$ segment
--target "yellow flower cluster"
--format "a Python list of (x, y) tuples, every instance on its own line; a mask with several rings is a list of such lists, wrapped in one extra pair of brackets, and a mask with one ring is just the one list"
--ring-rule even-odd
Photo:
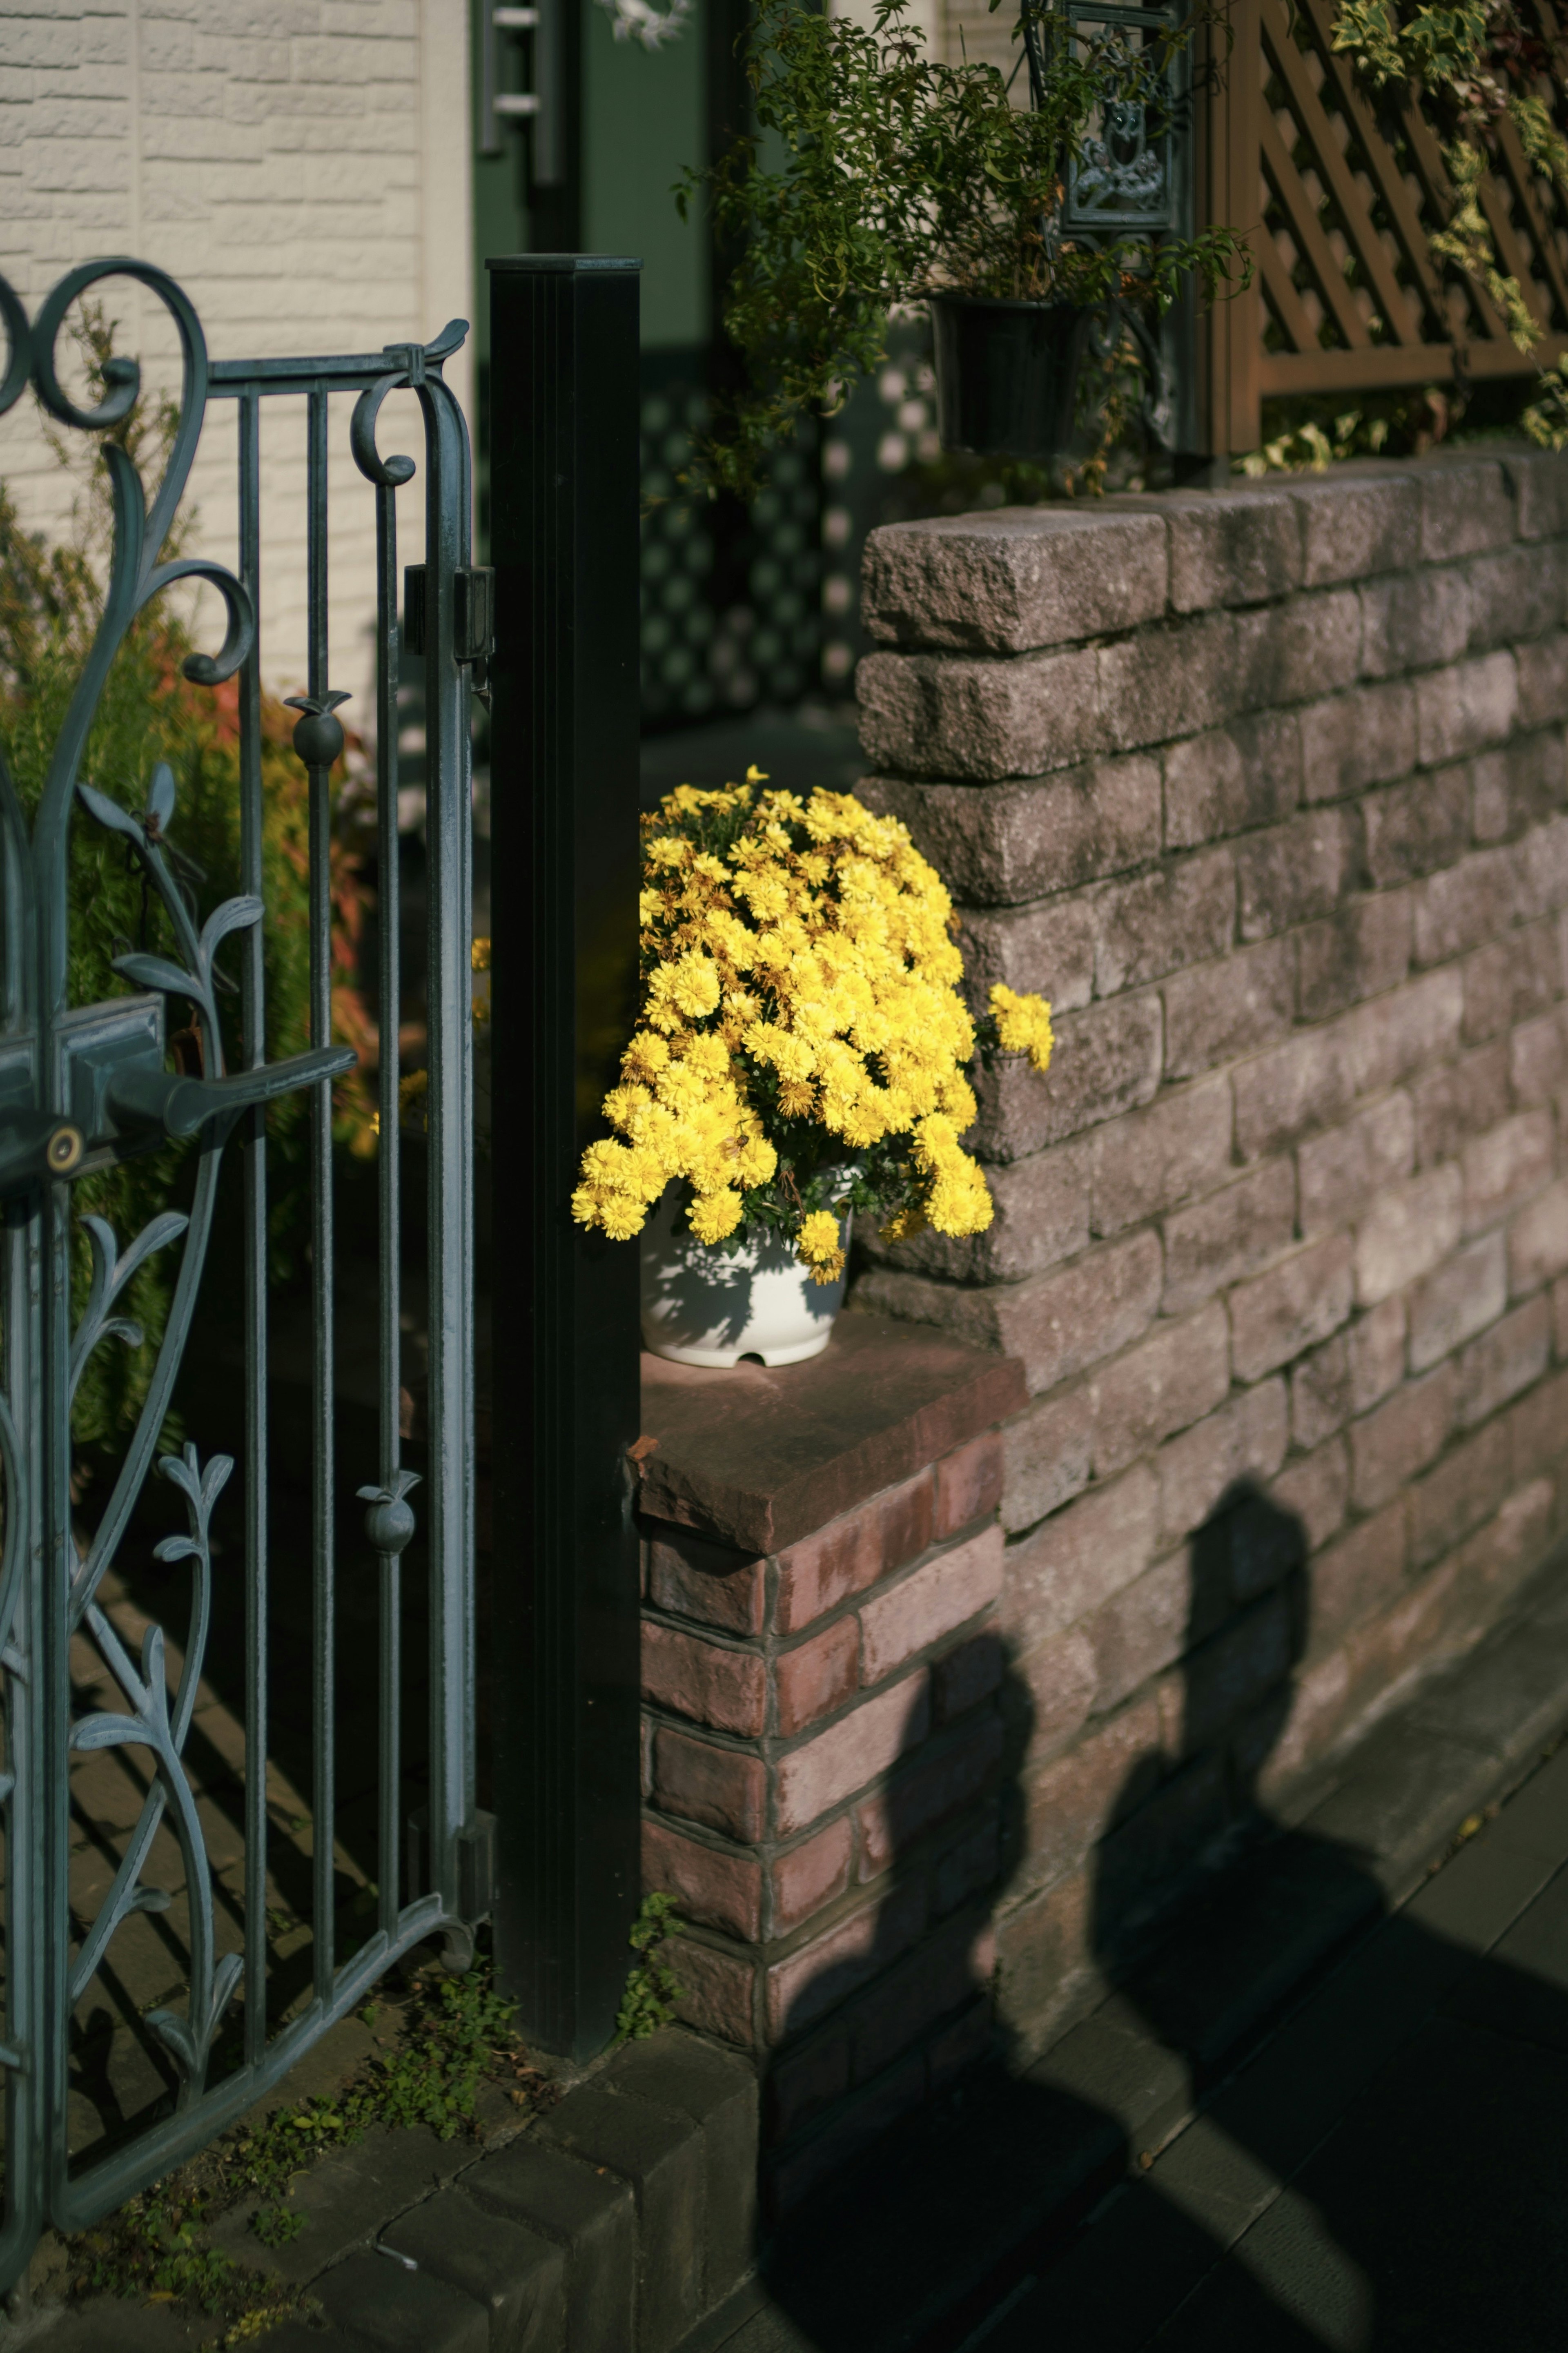
[[(641, 902), (642, 1014), (604, 1112), (616, 1135), (588, 1146), (573, 1207), (577, 1220), (618, 1238), (634, 1236), (672, 1177), (691, 1184), (690, 1229), (705, 1243), (722, 1241), (742, 1221), (744, 1193), (781, 1178), (799, 1253), (823, 1282), (843, 1270), (839, 1219), (829, 1208), (805, 1209), (791, 1184), (803, 1122), (837, 1141), (841, 1151), (805, 1156), (850, 1163), (899, 1138), (918, 1199), (902, 1229), (926, 1220), (950, 1235), (982, 1231), (994, 1214), (982, 1171), (958, 1143), (977, 1108), (963, 1070), (975, 1050), (974, 1027), (957, 990), (963, 971), (947, 891), (897, 819), (877, 818), (851, 796), (753, 791), (764, 780), (752, 769), (747, 786), (717, 793), (679, 787), (647, 824)], [(994, 991), (1005, 1044), (1044, 1068), (1050, 1048), (1048, 1010), (1040, 1000)]]

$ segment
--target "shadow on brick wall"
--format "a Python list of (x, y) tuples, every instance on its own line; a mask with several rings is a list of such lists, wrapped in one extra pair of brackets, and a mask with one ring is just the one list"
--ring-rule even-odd
[[(1543, 1967), (1493, 1957), (1405, 1910), (1363, 1943), (1388, 1907), (1369, 1860), (1343, 1841), (1273, 1820), (1258, 1791), (1287, 1722), (1311, 1624), (1301, 1527), (1251, 1484), (1241, 1483), (1193, 1540), (1188, 1638), (1167, 1751), (1139, 1760), (1120, 1793), (1094, 1856), (1093, 1945), (1117, 1992), (1039, 2062), (1004, 2047), (953, 2084), (938, 2079), (925, 2044), (927, 2096), (918, 2115), (891, 2063), (880, 2080), (903, 2119), (858, 2163), (818, 2188), (762, 2253), (773, 2302), (795, 2324), (790, 2353), (879, 2353), (896, 2345), (937, 2353), (984, 2343), (985, 2353), (1131, 2353), (1157, 2336), (1163, 2353), (1295, 2353), (1299, 2348), (1555, 2348), (1568, 2305), (1568, 2241), (1557, 2224), (1558, 2137), (1568, 2080), (1568, 1869), (1549, 1884), (1521, 1924), (1542, 1947)], [(1033, 1721), (1026, 1686), (1009, 1666), (1001, 1694), (1010, 1735), (991, 1808), (996, 1866), (985, 1896), (1000, 1901), (1023, 1853), (1021, 1768)], [(1191, 1813), (1166, 1794), (1218, 1760), (1232, 1838), (1253, 1856), (1246, 1873), (1215, 1872), (1194, 1898)], [(1274, 1683), (1237, 1710), (1237, 1597), (1279, 1658)], [(879, 1926), (895, 1922), (932, 1868), (930, 1837), (899, 1840)], [(864, 2036), (896, 2039), (901, 1962), (844, 2009)], [(1268, 2041), (1309, 1970), (1343, 1947), (1353, 1957), (1322, 1996)], [(973, 1964), (952, 2006), (960, 2017), (990, 1993)], [(1159, 1941), (1159, 1921), (1185, 1881), (1178, 1929)], [(829, 1987), (797, 1997), (816, 2021)], [(1181, 2129), (1196, 2099), (1205, 2111), (1197, 2131)], [(1257, 2068), (1233, 2075), (1238, 2060), (1262, 2047)], [(888, 1928), (889, 1963), (908, 1930)]]

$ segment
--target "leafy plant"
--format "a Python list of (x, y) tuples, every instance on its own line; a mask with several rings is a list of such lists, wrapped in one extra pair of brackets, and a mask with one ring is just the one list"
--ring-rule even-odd
[(733, 258), (722, 309), (725, 332), (748, 363), (750, 385), (721, 406), (690, 480), (704, 489), (753, 492), (765, 449), (792, 435), (804, 410), (837, 410), (852, 384), (882, 362), (889, 311), (946, 292), (1102, 306), (1113, 298), (1134, 310), (1160, 313), (1189, 279), (1211, 300), (1233, 280), (1249, 282), (1250, 260), (1230, 229), (1210, 228), (1194, 239), (1118, 237), (1100, 246), (1062, 235), (1058, 223), (1067, 172), (1108, 106), (1143, 107), (1156, 136), (1169, 120), (1168, 67), (1194, 28), (1087, 31), (1038, 0), (1024, 0), (1045, 60), (1032, 108), (1014, 105), (1008, 78), (990, 63), (951, 64), (928, 56), (909, 0), (875, 0), (870, 27), (802, 0), (762, 0), (744, 43), (755, 126), (710, 168), (687, 170), (676, 191), (683, 218), (700, 199), (709, 206), (721, 252)]
[(1532, 170), (1568, 199), (1568, 141), (1554, 122), (1543, 88), (1563, 66), (1563, 43), (1543, 38), (1536, 22), (1528, 26), (1514, 0), (1458, 0), (1455, 5), (1399, 5), (1399, 0), (1342, 0), (1331, 36), (1333, 49), (1350, 56), (1373, 98), (1410, 93), (1437, 127), (1455, 201), (1447, 224), (1430, 240), (1431, 251), (1487, 292), (1519, 351), (1531, 351), (1542, 332), (1516, 278), (1503, 271), (1479, 199), (1480, 185), (1507, 121)]
[(250, 2228), (262, 2243), (269, 2248), (279, 2249), (289, 2244), (301, 2234), (306, 2226), (306, 2217), (297, 2210), (281, 2204), (260, 2207), (252, 2218)]
[(680, 1925), (675, 1896), (656, 1890), (646, 1896), (627, 1938), (637, 1957), (630, 1969), (616, 2021), (613, 2049), (631, 2040), (645, 2039), (675, 2021), (675, 2005), (685, 1990), (662, 1956), (663, 1943)]

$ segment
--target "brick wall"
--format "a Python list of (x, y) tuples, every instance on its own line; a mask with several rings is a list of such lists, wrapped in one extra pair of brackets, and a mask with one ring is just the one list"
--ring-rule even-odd
[[(32, 312), (67, 269), (100, 254), (129, 253), (168, 269), (193, 297), (216, 358), (379, 348), (386, 342), (429, 338), (451, 315), (473, 316), (467, 11), (457, 0), (247, 0), (244, 6), (184, 0), (110, 0), (89, 10), (67, 1), (48, 7), (0, 5), (0, 265)], [(268, 423), (263, 444), (264, 650), (275, 683), (297, 686), (304, 654), (304, 427), (294, 413)], [(371, 676), (365, 624), (374, 607), (374, 502), (348, 457), (346, 401), (333, 404), (333, 681), (363, 696)], [(0, 424), (0, 471), (35, 527), (58, 527), (71, 488), (48, 458), (29, 401)], [(236, 449), (234, 404), (217, 405), (192, 478), (205, 548), (232, 561)], [(151, 384), (173, 384), (176, 347), (160, 304), (120, 280), (103, 290), (124, 349), (146, 357)], [(417, 494), (403, 501), (408, 560), (416, 559), (423, 517)], [(382, 447), (403, 448), (390, 405), (382, 425)], [(459, 360), (447, 377), (467, 399), (468, 362)]]
[(957, 1244), (927, 1235), (863, 1269), (854, 1303), (946, 1327), (1023, 1362), (1031, 1400), (1005, 1430), (1000, 1610), (1027, 1721), (1018, 1866), (996, 1916), (1004, 2009), (1037, 2042), (1180, 1890), (1408, 1683), (1477, 1637), (1568, 1520), (1568, 1159), (1564, 1158), (1568, 461), (1533, 455), (1340, 471), (1322, 480), (897, 526), (872, 535), (863, 610), (881, 644), (858, 674), (868, 803), (900, 815), (953, 888), (974, 978), (1045, 991), (1058, 1009), (1058, 1050), (1044, 1080), (1011, 1065), (985, 1086), (978, 1139), (998, 1208), (987, 1235)]
[[(923, 1360), (907, 1328), (850, 1317), (826, 1356), (781, 1373), (697, 1373), (645, 1361), (644, 1440), (644, 1883), (674, 1894), (688, 1928), (675, 1957), (686, 2021), (752, 2053), (763, 2073), (769, 2211), (779, 2213), (988, 2046), (992, 2034), (991, 1895), (1003, 1872), (1005, 1660), (994, 1623), (1004, 1559), (1000, 1415), (1015, 1412), (1026, 1394), (1019, 1369), (959, 1348), (934, 1355), (919, 1395), (881, 1398), (889, 1360), (901, 1377)], [(811, 1465), (839, 1465), (827, 1483), (784, 1506), (736, 1511), (736, 1476), (766, 1486), (769, 1449), (792, 1481)], [(662, 1377), (707, 1423), (689, 1432), (683, 1475)], [(736, 1440), (735, 1416), (761, 1401), (768, 1424)], [(874, 1450), (850, 1453), (858, 1419), (873, 1425)]]

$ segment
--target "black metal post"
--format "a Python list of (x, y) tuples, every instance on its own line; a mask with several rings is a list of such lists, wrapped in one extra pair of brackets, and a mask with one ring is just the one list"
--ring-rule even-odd
[(635, 1015), (637, 766), (638, 261), (584, 256), (534, 255), (490, 259), (491, 524), (497, 622), (493, 670), (492, 860), (494, 1162), (494, 1723), (500, 1883), (495, 1917), (498, 1976), (531, 2040), (581, 2059), (608, 2040), (631, 1958), (626, 1936), (638, 1903), (638, 1573), (627, 1453), (638, 1426), (637, 1250), (574, 1227), (568, 1209), (577, 1163)]

